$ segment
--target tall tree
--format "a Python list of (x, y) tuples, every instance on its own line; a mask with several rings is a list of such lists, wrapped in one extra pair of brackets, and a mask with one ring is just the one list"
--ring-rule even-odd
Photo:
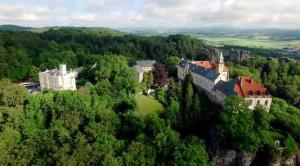
[(220, 117), (221, 122), (218, 127), (219, 132), (223, 138), (223, 142), (224, 146), (228, 148), (232, 148), (240, 152), (252, 152), (252, 153), (256, 152), (261, 145), (261, 141), (255, 131), (254, 126), (253, 113), (248, 107), (248, 103), (240, 97), (227, 97), (225, 101), (226, 109), (220, 112)]
[(186, 76), (182, 85), (181, 103), (181, 112), (182, 120), (181, 125), (182, 129), (188, 128), (188, 126), (190, 122), (189, 120), (190, 116), (190, 110), (192, 109), (193, 103), (193, 98), (194, 94), (193, 87), (193, 79), (191, 74), (189, 72)]
[(165, 69), (165, 66), (162, 64), (158, 63), (154, 65), (154, 74), (155, 82), (158, 86), (162, 87), (166, 85), (168, 81), (168, 75)]
[(11, 82), (6, 80), (2, 80), (1, 82), (0, 80), (0, 105), (11, 106), (23, 105), (23, 104), (27, 99), (29, 96), (28, 90), (22, 86), (15, 84), (11, 83)]
[(171, 76), (176, 77), (177, 75), (177, 67), (180, 61), (180, 58), (173, 56), (172, 57), (168, 57), (166, 60), (165, 65), (166, 63), (166, 68), (168, 72)]

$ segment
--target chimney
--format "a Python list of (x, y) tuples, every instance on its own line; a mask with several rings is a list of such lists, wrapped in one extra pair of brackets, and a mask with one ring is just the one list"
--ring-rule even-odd
[(242, 81), (243, 81), (241, 76), (240, 78), (239, 76), (240, 81), (240, 85), (242, 88)]
[(239, 85), (240, 85), (240, 77), (237, 77), (237, 79), (236, 84)]

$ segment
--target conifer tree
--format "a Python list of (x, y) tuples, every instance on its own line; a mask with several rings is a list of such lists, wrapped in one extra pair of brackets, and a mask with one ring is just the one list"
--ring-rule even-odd
[(192, 81), (193, 79), (191, 74), (189, 73), (188, 73), (185, 78), (185, 79), (183, 83), (182, 96), (181, 107), (182, 121), (182, 127), (185, 128), (188, 126), (189, 122), (189, 116), (190, 110), (192, 106), (193, 102), (193, 94), (194, 96)]
[(185, 78), (183, 83), (182, 96), (182, 108), (183, 112), (187, 112), (190, 108), (192, 104), (193, 98), (193, 93), (194, 95), (192, 82), (193, 80), (192, 75), (189, 73), (188, 73)]

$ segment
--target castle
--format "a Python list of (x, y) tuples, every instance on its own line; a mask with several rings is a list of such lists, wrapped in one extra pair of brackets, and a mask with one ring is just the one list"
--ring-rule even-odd
[(240, 62), (246, 60), (250, 58), (250, 51), (243, 50), (239, 50), (231, 48), (230, 51), (229, 56), (227, 58), (228, 61), (235, 61)]
[(73, 71), (67, 71), (66, 65), (65, 64), (61, 64), (60, 66), (59, 64), (59, 69), (48, 70), (39, 73), (39, 80), (41, 89), (47, 88), (57, 90), (76, 90), (76, 83), (75, 79), (77, 75), (77, 72)]
[(253, 110), (257, 105), (261, 105), (269, 111), (272, 101), (272, 97), (267, 90), (263, 85), (256, 82), (250, 77), (244, 76), (235, 78), (230, 80), (228, 68), (224, 62), (224, 58), (221, 51), (218, 62), (216, 63), (209, 61), (189, 61), (182, 59), (178, 66), (178, 77), (180, 80), (184, 80), (185, 76), (190, 72), (193, 78), (193, 82), (198, 89), (205, 92), (212, 101), (223, 106), (226, 97), (231, 96), (238, 96), (243, 98), (249, 102), (249, 108)]
[(138, 79), (138, 82), (142, 82), (144, 73), (146, 73), (153, 70), (154, 66), (155, 63), (156, 65), (156, 61), (154, 60), (142, 60), (140, 61), (136, 61), (134, 67), (136, 71)]

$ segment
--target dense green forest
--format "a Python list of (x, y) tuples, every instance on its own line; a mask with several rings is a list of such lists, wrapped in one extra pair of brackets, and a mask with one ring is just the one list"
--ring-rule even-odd
[[(169, 63), (168, 59), (175, 56), (180, 58), (195, 59), (205, 59), (216, 56), (215, 49), (199, 40), (183, 35), (175, 35), (167, 37), (155, 36), (150, 37), (138, 36), (104, 30), (92, 30), (67, 28), (65, 29), (52, 29), (40, 34), (29, 32), (0, 31), (0, 78), (8, 78), (14, 81), (18, 80), (31, 78), (37, 81), (37, 73), (41, 70), (55, 68), (62, 62), (67, 64), (67, 66), (73, 68), (81, 66), (90, 66), (94, 64), (99, 56), (115, 54), (118, 55), (123, 55), (131, 58), (131, 62), (136, 59), (155, 59), (163, 63)], [(257, 80), (261, 80), (271, 91), (274, 96), (285, 99), (290, 103), (299, 108), (300, 99), (299, 78), (299, 62), (291, 62), (287, 64), (281, 64), (261, 58), (260, 59), (238, 64), (237, 68), (231, 70), (232, 76), (236, 76), (236, 73), (240, 75), (252, 75)], [(273, 54), (274, 50), (262, 52), (265, 49), (255, 49), (259, 51), (253, 53), (256, 55), (261, 55), (266, 57)], [(167, 65), (170, 74), (176, 77), (176, 68), (170, 69)], [(88, 80), (95, 81), (93, 77), (89, 77)], [(277, 52), (278, 56), (282, 56), (281, 52)], [(249, 67), (248, 69), (243, 67)]]
[[(198, 92), (192, 83), (192, 78), (189, 74), (183, 83), (171, 81), (168, 89), (158, 88), (156, 95), (157, 99), (165, 105), (165, 111), (159, 115), (154, 114), (143, 117), (134, 116), (135, 102), (133, 98), (137, 87), (137, 82), (132, 69), (127, 65), (128, 61), (124, 56), (107, 56), (98, 58), (97, 62), (102, 64), (94, 70), (95, 84), (87, 83), (76, 92), (67, 91), (63, 92), (45, 91), (41, 94), (35, 95), (29, 95), (26, 89), (7, 80), (2, 80), (0, 84), (1, 108), (0, 120), (1, 124), (0, 160), (2, 165), (74, 165), (78, 164), (105, 165), (209, 165), (209, 156), (214, 154), (217, 149), (233, 149), (239, 152), (255, 153), (263, 149), (267, 149), (266, 158), (263, 162), (281, 153), (274, 144), (274, 140), (281, 140), (281, 147), (287, 147), (282, 154), (289, 157), (297, 151), (300, 140), (299, 132), (300, 128), (300, 110), (289, 105), (281, 99), (275, 99), (269, 115), (262, 107), (251, 112), (244, 101), (238, 98), (229, 98), (225, 110), (211, 103), (205, 95)], [(105, 71), (110, 71), (105, 74), (96, 75)]]
[[(95, 74), (104, 70), (111, 71), (101, 78), (95, 75), (96, 84), (87, 83), (77, 91), (68, 91), (58, 92), (47, 90), (37, 95), (29, 95), (26, 89), (7, 80), (1, 80), (0, 85), (1, 106), (0, 111), (0, 158), (1, 165), (79, 165), (83, 164), (94, 165), (209, 165), (211, 157), (220, 150), (235, 150), (240, 153), (262, 153), (264, 159), (257, 159), (253, 162), (265, 163), (282, 153), (282, 155), (288, 157), (297, 152), (300, 139), (300, 118), (299, 109), (287, 104), (284, 100), (275, 98), (269, 115), (262, 107), (250, 112), (247, 103), (239, 98), (228, 98), (225, 110), (210, 102), (206, 96), (198, 92), (192, 82), (192, 78), (189, 74), (183, 83), (171, 81), (168, 89), (158, 88), (156, 98), (165, 106), (165, 111), (160, 114), (150, 114), (144, 117), (135, 116), (134, 112), (136, 105), (133, 98), (137, 85), (133, 70), (127, 66), (127, 58), (120, 56), (107, 56), (99, 59), (105, 65), (96, 69)], [(273, 142), (279, 139), (281, 143), (278, 148)], [(278, 149), (285, 146), (283, 153)]]
[[(184, 81), (176, 81), (176, 67), (181, 57), (192, 59), (204, 59), (215, 55), (215, 49), (196, 39), (183, 35), (145, 37), (122, 34), (111, 34), (70, 29), (52, 30), (39, 34), (27, 32), (0, 31), (0, 165), (211, 165), (215, 155), (223, 151), (234, 150), (241, 155), (246, 153), (254, 155), (252, 165), (265, 165), (278, 156), (289, 157), (297, 153), (300, 142), (300, 109), (294, 106), (299, 106), (299, 62), (293, 62), (286, 64), (280, 64), (275, 61), (268, 61), (261, 57), (255, 57), (240, 64), (234, 63), (229, 64), (232, 76), (241, 75), (251, 75), (257, 80), (265, 83), (275, 97), (269, 114), (260, 106), (253, 111), (249, 110), (246, 102), (240, 98), (232, 97), (227, 98), (225, 109), (211, 102), (205, 94), (199, 92), (193, 84), (191, 74), (187, 75)], [(78, 83), (81, 87), (76, 91), (63, 91), (59, 92), (48, 90), (36, 95), (29, 94), (25, 88), (11, 82), (22, 79), (31, 79), (36, 80), (38, 71), (48, 68), (55, 68), (62, 62), (73, 68), (82, 66), (83, 70), (78, 77)], [(156, 88), (154, 96), (164, 107), (164, 112), (151, 114), (142, 117), (135, 114), (137, 105), (134, 98), (136, 94), (149, 88)], [(137, 82), (135, 71), (129, 65), (136, 59), (156, 59), (159, 63), (155, 65), (154, 71), (146, 75), (141, 84)], [(277, 140), (281, 141), (279, 145), (274, 145)], [(168, 88), (164, 87), (168, 82)], [(96, 64), (95, 68), (91, 67)]]
[(171, 56), (186, 57), (190, 59), (194, 58), (195, 59), (204, 58), (214, 53), (213, 49), (205, 44), (201, 41), (184, 35), (177, 35), (166, 37), (155, 36), (153, 37), (145, 37), (129, 35), (122, 35), (118, 33), (109, 33), (100, 31), (88, 31), (77, 29), (65, 29), (53, 30), (53, 29), (40, 34), (29, 32), (0, 31), (0, 78), (9, 78), (12, 80), (18, 80), (26, 78), (31, 75), (39, 69), (43, 70), (47, 68), (53, 68), (62, 62), (66, 63), (69, 67), (74, 67), (86, 65), (89, 63), (96, 63), (82, 57), (93, 54), (102, 55), (108, 55), (113, 54), (129, 56), (135, 59), (154, 59), (162, 61), (166, 59), (166, 57)]

